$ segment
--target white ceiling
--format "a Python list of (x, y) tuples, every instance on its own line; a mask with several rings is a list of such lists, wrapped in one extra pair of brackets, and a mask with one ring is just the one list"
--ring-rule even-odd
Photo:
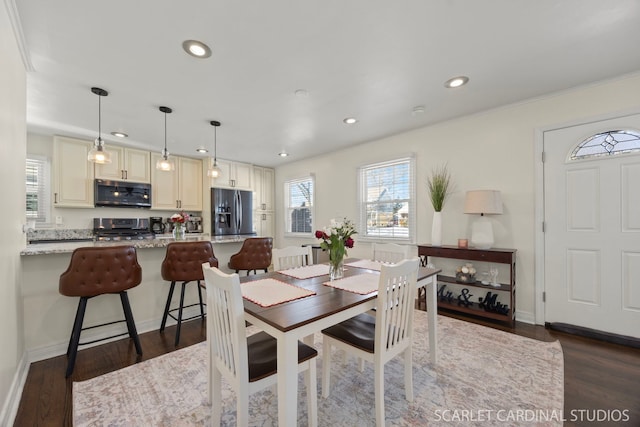
[[(31, 132), (74, 136), (93, 140), (97, 135), (98, 97), (89, 91), (93, 85), (108, 90), (109, 96), (102, 99), (102, 134), (108, 145), (111, 141), (160, 152), (164, 142), (164, 116), (157, 107), (170, 106), (174, 112), (167, 116), (168, 150), (176, 155), (198, 156), (195, 149), (203, 144), (213, 151), (213, 130), (208, 121), (219, 120), (217, 157), (273, 166), (406, 131), (440, 121), (574, 87), (639, 71), (640, 0), (399, 0), (302, 0), (237, 1), (229, 0), (111, 0), (102, 2), (83, 0), (14, 0), (33, 71), (28, 73), (27, 118)], [(208, 44), (214, 53), (208, 59), (195, 59), (182, 51), (182, 41), (193, 38)], [(471, 78), (467, 86), (447, 90), (442, 83), (459, 74)], [(124, 131), (130, 136), (124, 141), (111, 136), (110, 131)], [(354, 125), (345, 125), (342, 120), (350, 115), (360, 120)], [(424, 114), (411, 114), (416, 105), (425, 107)], [(292, 155), (284, 160), (276, 155), (283, 149)], [(294, 95), (297, 89), (308, 90), (308, 97)]]

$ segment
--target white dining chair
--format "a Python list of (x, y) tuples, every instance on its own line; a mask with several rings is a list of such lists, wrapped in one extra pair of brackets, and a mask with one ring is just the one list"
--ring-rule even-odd
[(397, 263), (404, 259), (409, 259), (411, 247), (407, 245), (401, 245), (393, 243), (372, 243), (372, 260), (388, 263)]
[[(207, 300), (208, 386), (208, 399), (212, 406), (212, 425), (219, 426), (221, 419), (221, 378), (223, 377), (230, 383), (236, 394), (237, 402), (237, 426), (247, 426), (249, 415), (249, 395), (277, 383), (277, 340), (264, 332), (259, 332), (247, 338), (240, 282), (238, 274), (227, 274), (214, 267), (210, 267), (208, 263), (203, 263), (202, 267), (205, 279)], [(304, 372), (304, 379), (307, 392), (308, 426), (317, 426), (317, 393), (316, 364), (317, 350), (298, 341), (298, 362), (299, 372)]]
[(274, 267), (274, 271), (279, 271), (287, 269), (301, 267), (313, 264), (313, 255), (311, 246), (290, 246), (279, 249), (275, 248), (272, 251), (272, 262)]
[(413, 401), (412, 365), (413, 318), (414, 312), (413, 307), (419, 260), (415, 259), (404, 260), (394, 265), (382, 265), (380, 276), (375, 317), (365, 313), (323, 330), (322, 385), (322, 394), (325, 398), (330, 395), (331, 348), (336, 347), (374, 364), (375, 414), (377, 427), (385, 425), (384, 395), (384, 365), (396, 356), (404, 354), (404, 379), (406, 400)]

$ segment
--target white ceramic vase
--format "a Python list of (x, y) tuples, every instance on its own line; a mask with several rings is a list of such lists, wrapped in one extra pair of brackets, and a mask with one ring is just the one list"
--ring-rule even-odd
[(442, 212), (434, 212), (433, 220), (432, 224), (431, 241), (432, 246), (442, 246)]

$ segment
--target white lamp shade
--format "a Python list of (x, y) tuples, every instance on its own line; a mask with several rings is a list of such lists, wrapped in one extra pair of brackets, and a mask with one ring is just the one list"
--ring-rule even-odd
[(503, 214), (503, 209), (500, 190), (473, 190), (466, 192), (464, 210), (464, 214)]

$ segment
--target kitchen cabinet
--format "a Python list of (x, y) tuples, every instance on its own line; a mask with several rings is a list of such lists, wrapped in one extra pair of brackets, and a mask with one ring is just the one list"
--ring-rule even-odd
[(53, 165), (53, 203), (55, 207), (88, 208), (94, 208), (94, 164), (87, 160), (88, 154), (94, 144), (84, 140), (54, 136)]
[[(202, 202), (203, 198), (202, 183), (202, 160), (194, 159), (184, 157), (172, 156), (176, 166), (175, 171), (161, 171), (154, 168), (151, 174), (152, 196), (152, 209), (172, 210), (177, 209), (188, 211), (202, 211)], [(151, 153), (151, 164), (155, 164), (157, 160), (161, 158), (161, 153)]]
[(146, 151), (109, 145), (105, 148), (111, 155), (113, 161), (109, 164), (95, 164), (95, 178), (110, 180), (127, 181), (146, 183), (151, 183), (151, 171), (150, 152)]
[[(486, 285), (476, 280), (464, 283), (457, 281), (456, 277), (440, 274), (438, 276), (438, 285), (440, 289), (448, 284), (454, 284), (474, 289), (481, 294), (474, 299), (479, 302), (473, 302), (467, 305), (454, 298), (447, 299), (443, 293), (439, 291), (438, 302), (438, 307), (492, 319), (508, 322), (513, 326), (515, 322), (515, 307), (516, 301), (515, 297), (516, 283), (516, 249), (504, 249), (494, 248), (485, 250), (470, 248), (461, 248), (454, 246), (417, 245), (419, 256), (429, 262), (433, 258), (443, 258), (503, 264), (508, 265), (509, 275), (508, 281), (504, 281), (496, 286)], [(479, 298), (486, 300), (489, 294), (495, 294), (499, 292), (508, 296), (509, 307), (498, 307), (496, 311), (495, 300), (481, 302)]]
[(253, 191), (252, 181), (253, 173), (253, 169), (251, 164), (230, 161), (218, 159), (217, 164), (220, 169), (220, 176), (211, 180), (211, 187), (240, 189)]
[(274, 179), (275, 171), (270, 168), (261, 167), (257, 166), (253, 166), (253, 196), (254, 228), (258, 236), (273, 237), (275, 229), (274, 218)]
[(254, 197), (253, 201), (254, 205), (252, 209), (262, 211), (274, 211), (274, 177), (275, 173), (274, 169), (256, 166), (253, 166), (253, 185)]
[(275, 227), (274, 220), (274, 216), (273, 212), (262, 212), (254, 210), (253, 221), (253, 227), (255, 232), (258, 237), (274, 237)]

